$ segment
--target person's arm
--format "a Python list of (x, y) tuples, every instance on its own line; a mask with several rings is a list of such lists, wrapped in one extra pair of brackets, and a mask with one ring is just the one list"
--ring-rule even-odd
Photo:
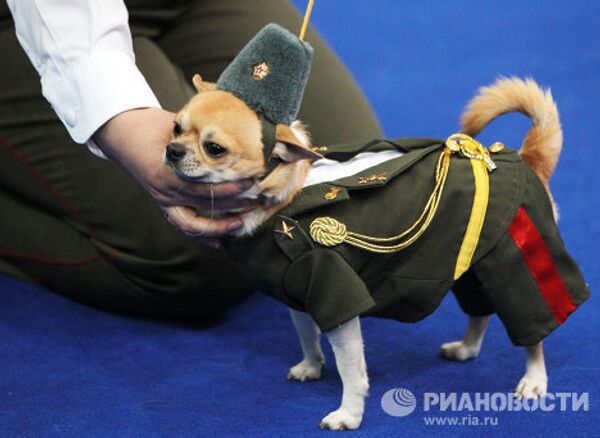
[(146, 107), (160, 108), (158, 101), (142, 75), (136, 67), (126, 7), (121, 0), (8, 0), (8, 5), (13, 15), (18, 39), (41, 78), (42, 94), (49, 102), (73, 139), (79, 143), (86, 143), (98, 129), (113, 116), (127, 110)]
[[(180, 180), (163, 162), (163, 154), (173, 126), (173, 114), (161, 109), (155, 96), (135, 64), (127, 11), (122, 0), (7, 0), (13, 16), (18, 39), (40, 75), (43, 95), (48, 100), (74, 140), (79, 143), (87, 142), (94, 152), (102, 151), (130, 172), (167, 212), (170, 222), (189, 235), (205, 238), (218, 237), (242, 226), (241, 219), (234, 217), (212, 220), (195, 215), (195, 208), (203, 209), (208, 203), (207, 196), (215, 196), (217, 202), (228, 202), (227, 197), (232, 196), (247, 188), (250, 182), (215, 185), (212, 189)], [(236, 206), (244, 203), (233, 201)]]

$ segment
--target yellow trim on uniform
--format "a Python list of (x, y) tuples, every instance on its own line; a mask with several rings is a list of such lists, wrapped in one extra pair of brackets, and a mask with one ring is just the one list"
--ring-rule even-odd
[(478, 244), (487, 209), (489, 194), (489, 178), (487, 169), (484, 161), (475, 159), (470, 159), (474, 177), (474, 182), (475, 186), (473, 204), (470, 217), (462, 244), (459, 253), (456, 264), (454, 276), (454, 280), (458, 279), (461, 275), (469, 269), (474, 254)]

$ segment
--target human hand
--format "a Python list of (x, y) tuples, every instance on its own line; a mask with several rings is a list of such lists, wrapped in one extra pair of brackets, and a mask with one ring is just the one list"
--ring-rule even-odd
[(165, 212), (170, 223), (187, 235), (193, 237), (202, 243), (216, 248), (219, 244), (219, 238), (238, 230), (243, 226), (242, 220), (236, 216), (213, 219), (200, 216), (195, 211), (208, 211), (217, 205), (219, 210), (239, 208), (250, 205), (251, 201), (234, 197), (254, 185), (252, 180), (242, 180), (238, 182), (206, 185), (182, 180), (164, 162), (164, 151), (171, 138), (175, 114), (161, 109), (146, 108), (126, 111), (113, 117), (95, 134), (94, 138), (104, 153), (127, 170), (159, 204)]

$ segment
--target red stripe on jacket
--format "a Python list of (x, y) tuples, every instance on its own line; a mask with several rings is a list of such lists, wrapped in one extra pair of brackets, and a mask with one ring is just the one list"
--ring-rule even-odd
[(551, 254), (538, 230), (522, 207), (520, 208), (509, 228), (509, 232), (513, 240), (520, 250), (530, 271), (535, 279), (543, 297), (558, 323), (562, 324), (570, 313), (574, 311), (576, 307), (557, 269)]

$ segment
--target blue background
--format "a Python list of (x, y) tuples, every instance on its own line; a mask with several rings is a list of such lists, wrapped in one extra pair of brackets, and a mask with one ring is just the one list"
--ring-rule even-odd
[[(338, 406), (342, 388), (327, 346), (328, 365), (323, 381), (304, 384), (286, 381), (287, 368), (300, 359), (300, 351), (285, 308), (262, 296), (253, 296), (217, 324), (193, 326), (118, 317), (86, 308), (44, 290), (0, 277), (0, 436), (242, 436), (324, 436), (332, 433), (317, 430), (321, 417)], [(317, 0), (311, 21), (345, 61), (375, 107), (388, 136), (445, 136), (455, 131), (462, 108), (478, 87), (490, 83), (499, 75), (532, 76), (542, 85), (551, 87), (561, 113), (565, 136), (564, 150), (551, 186), (561, 211), (560, 226), (568, 248), (579, 263), (593, 291), (600, 282), (598, 265), (599, 213), (598, 143), (600, 90), (600, 3), (595, 1), (377, 1)], [(467, 322), (451, 296), (433, 316), (417, 325), (370, 319), (363, 322), (368, 367), (372, 384), (362, 428), (351, 436), (417, 436), (423, 434), (466, 435), (562, 435), (597, 436), (600, 393), (598, 297), (594, 296), (545, 342), (550, 392), (590, 392), (590, 412), (499, 412), (497, 426), (424, 426), (422, 406), (405, 418), (390, 417), (380, 409), (380, 398), (389, 388), (408, 388), (421, 400), (424, 392), (509, 392), (524, 372), (524, 352), (512, 346), (497, 319), (493, 320), (478, 360), (463, 363), (446, 362), (436, 354), (440, 343), (460, 338)], [(511, 115), (494, 122), (481, 138), (486, 145), (497, 139), (518, 147), (530, 124), (523, 116)], [(294, 1), (303, 10), (306, 1)]]

